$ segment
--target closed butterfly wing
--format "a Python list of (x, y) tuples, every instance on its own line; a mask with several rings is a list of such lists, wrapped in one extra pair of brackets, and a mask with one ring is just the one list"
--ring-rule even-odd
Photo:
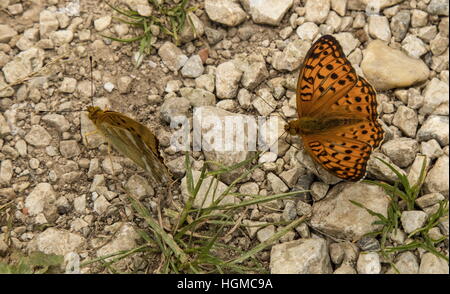
[(158, 141), (148, 128), (132, 119), (120, 113), (112, 111), (103, 111), (95, 108), (88, 108), (91, 118), (98, 129), (106, 138), (111, 145), (124, 156), (129, 158), (148, 173), (156, 183), (165, 183), (169, 181), (171, 177), (169, 172), (163, 162), (162, 158), (159, 154), (158, 145)]

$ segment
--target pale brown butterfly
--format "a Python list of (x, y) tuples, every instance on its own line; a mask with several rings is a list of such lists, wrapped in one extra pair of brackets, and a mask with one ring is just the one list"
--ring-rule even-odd
[[(159, 144), (156, 137), (146, 126), (119, 112), (107, 110), (103, 110), (97, 106), (88, 106), (87, 109), (89, 119), (93, 122), (96, 127), (97, 131), (103, 135), (109, 144), (113, 146), (116, 150), (124, 156), (129, 158), (136, 164), (146, 171), (152, 179), (154, 183), (159, 184), (168, 183), (171, 179), (171, 175), (164, 163), (164, 161), (159, 152)], [(90, 58), (91, 64), (91, 82), (92, 80), (92, 58)], [(91, 90), (93, 94), (93, 83), (91, 83)]]
[(159, 153), (159, 146), (157, 138), (153, 134), (147, 127), (140, 123), (121, 113), (107, 110), (103, 110), (96, 106), (90, 106), (87, 108), (88, 114), (88, 118), (93, 122), (97, 129), (115, 149), (123, 155), (129, 158), (148, 173), (156, 183), (166, 183), (172, 178), (164, 163), (163, 159)]
[(297, 84), (296, 94), (297, 110), (299, 119), (289, 122), (284, 128), (289, 134), (301, 136), (305, 150), (318, 163), (328, 171), (342, 179), (352, 181), (358, 181), (365, 176), (367, 164), (372, 150), (380, 145), (383, 139), (384, 132), (380, 124), (377, 120), (377, 110), (376, 93), (374, 89), (364, 78), (357, 75), (351, 64), (347, 59), (338, 41), (330, 35), (325, 35), (318, 39), (309, 50), (301, 67)]

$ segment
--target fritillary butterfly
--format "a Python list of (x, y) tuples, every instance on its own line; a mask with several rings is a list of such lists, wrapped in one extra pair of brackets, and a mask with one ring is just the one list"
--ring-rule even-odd
[(373, 149), (379, 146), (385, 133), (377, 120), (377, 110), (376, 93), (374, 89), (364, 78), (357, 75), (351, 64), (347, 59), (338, 41), (332, 35), (325, 35), (318, 39), (312, 46), (307, 54), (299, 75), (296, 92), (297, 110), (299, 119), (288, 123), (284, 128), (290, 135), (301, 135), (305, 149), (312, 158), (329, 172), (344, 180), (357, 181), (365, 177), (367, 162)]
[(169, 172), (163, 162), (163, 158), (159, 155), (158, 140), (148, 128), (140, 123), (119, 112), (103, 110), (96, 106), (90, 106), (87, 108), (88, 114), (88, 118), (93, 122), (97, 129), (115, 149), (125, 156), (129, 158), (148, 173), (157, 184), (168, 182), (171, 177)]

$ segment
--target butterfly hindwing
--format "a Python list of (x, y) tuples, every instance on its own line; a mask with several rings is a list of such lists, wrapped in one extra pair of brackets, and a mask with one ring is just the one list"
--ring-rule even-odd
[(314, 135), (303, 138), (305, 148), (313, 158), (317, 162), (327, 170), (340, 178), (351, 181), (357, 181), (361, 179), (365, 176), (367, 163), (371, 153), (372, 149), (370, 145), (361, 141), (347, 138), (340, 138), (336, 136), (331, 136), (323, 134), (318, 135)]

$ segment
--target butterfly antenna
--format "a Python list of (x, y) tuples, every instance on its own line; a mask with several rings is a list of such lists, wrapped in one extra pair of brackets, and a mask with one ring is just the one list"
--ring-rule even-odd
[(93, 80), (93, 67), (92, 56), (89, 56), (90, 64), (90, 72), (91, 88), (91, 101), (93, 107), (94, 105), (94, 97)]
[[(284, 114), (277, 110), (277, 106), (273, 106), (263, 98), (261, 97), (263, 96), (257, 95), (257, 97), (258, 97), (263, 101), (276, 112), (281, 116), (286, 123), (288, 122), (288, 119)], [(270, 88), (267, 84), (266, 85)]]

